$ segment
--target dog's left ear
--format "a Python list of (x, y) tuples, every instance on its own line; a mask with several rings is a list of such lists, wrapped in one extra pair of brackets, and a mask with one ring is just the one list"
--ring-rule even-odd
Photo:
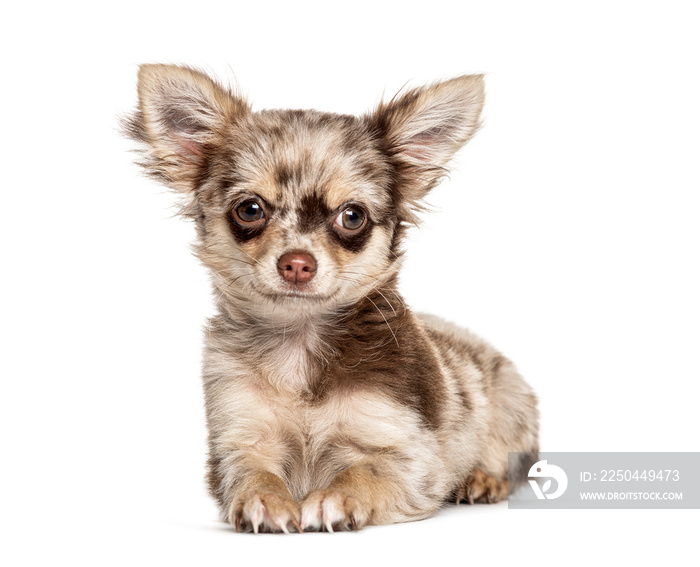
[(397, 184), (401, 199), (413, 208), (420, 207), (419, 201), (437, 184), (446, 172), (445, 167), (456, 151), (466, 144), (479, 127), (479, 121), (484, 99), (484, 84), (483, 75), (465, 75), (429, 86), (414, 89), (398, 95), (388, 102), (380, 104), (378, 108), (366, 118), (370, 127), (382, 137), (389, 153), (394, 159), (400, 179)]

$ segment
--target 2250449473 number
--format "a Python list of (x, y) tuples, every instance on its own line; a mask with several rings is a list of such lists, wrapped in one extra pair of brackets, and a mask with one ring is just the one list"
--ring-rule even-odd
[(609, 470), (601, 470), (599, 480), (604, 482), (621, 481), (669, 482), (678, 482), (680, 479), (679, 471), (674, 469), (644, 470), (624, 470), (620, 469), (616, 470), (611, 469)]

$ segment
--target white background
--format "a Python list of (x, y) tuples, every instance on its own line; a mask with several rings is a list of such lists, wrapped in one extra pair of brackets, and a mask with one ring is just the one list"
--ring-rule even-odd
[(433, 211), (410, 239), (401, 286), (410, 305), (451, 318), (483, 335), (513, 359), (541, 397), (541, 447), (547, 451), (700, 451), (698, 398), (700, 322), (699, 20), (691, 2), (356, 2), (352, 3), (174, 2), (68, 3), (64, 2), (13, 3), (3, 9), (2, 56), (2, 290), (0, 382), (0, 562), (4, 565), (230, 565), (474, 564), (611, 563), (688, 563), (700, 518), (698, 511), (509, 511), (506, 505), (449, 507), (430, 520), (349, 534), (258, 537), (234, 534), (220, 522), (203, 484), (206, 430), (199, 376), (202, 324), (212, 311), (206, 273), (188, 251), (194, 228), (174, 216), (171, 194), (142, 177), (116, 127), (116, 116), (134, 108), (136, 65), (145, 62), (188, 63), (237, 81), (256, 107), (308, 107), (359, 114), (402, 87), (471, 72), (487, 72), (487, 100), (482, 131), (460, 154), (451, 177), (429, 196)]

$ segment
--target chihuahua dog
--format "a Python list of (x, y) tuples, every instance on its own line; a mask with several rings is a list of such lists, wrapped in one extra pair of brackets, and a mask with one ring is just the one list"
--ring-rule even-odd
[(240, 531), (343, 530), (430, 517), (445, 501), (495, 502), (508, 496), (508, 451), (536, 453), (538, 445), (537, 399), (509, 360), (476, 336), (437, 318), (414, 313), (405, 305), (396, 286), (406, 228), (417, 223), (423, 197), (443, 178), (446, 164), (477, 130), (484, 97), (483, 76), (464, 76), (403, 92), (362, 117), (305, 110), (264, 110), (255, 113), (240, 95), (193, 68), (167, 65), (143, 65), (138, 78), (139, 109), (124, 121), (127, 134), (139, 142), (144, 171), (181, 194), (181, 214), (194, 221), (197, 231), (196, 254), (211, 273), (217, 312), (207, 325), (203, 372), (209, 440), (208, 483), (224, 518)]

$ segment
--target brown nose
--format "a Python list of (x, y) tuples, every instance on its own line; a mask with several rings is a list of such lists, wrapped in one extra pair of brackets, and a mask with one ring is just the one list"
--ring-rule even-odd
[(310, 254), (298, 251), (283, 254), (278, 260), (277, 269), (280, 275), (287, 281), (295, 284), (309, 282), (315, 275), (317, 269), (316, 262)]

